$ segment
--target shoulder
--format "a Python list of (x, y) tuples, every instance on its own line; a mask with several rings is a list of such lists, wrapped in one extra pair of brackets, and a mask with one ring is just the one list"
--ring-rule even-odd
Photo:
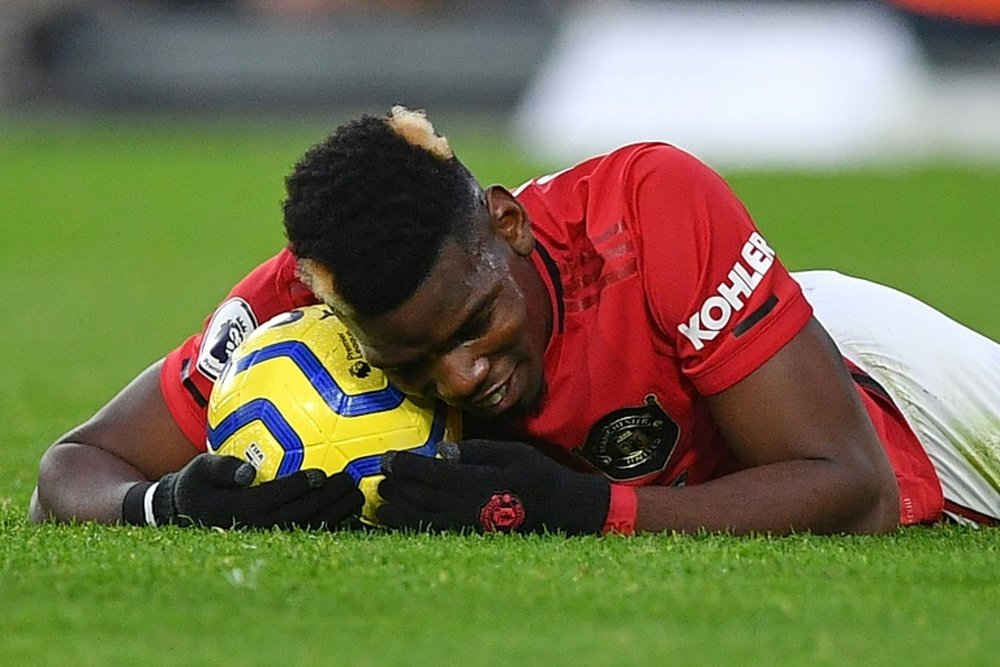
[(720, 194), (731, 195), (730, 188), (718, 172), (696, 156), (673, 145), (654, 143), (635, 145), (632, 150), (623, 155), (622, 181), (628, 189), (635, 192), (645, 188), (653, 188), (672, 192), (679, 196), (689, 196), (712, 194)]
[(683, 149), (671, 144), (660, 142), (641, 142), (626, 145), (582, 163), (575, 170), (588, 166), (587, 175), (594, 184), (615, 184), (619, 186), (640, 183), (649, 175), (669, 176), (674, 179), (696, 181), (704, 178), (713, 181), (720, 179), (718, 174), (699, 158)]
[(317, 302), (307, 286), (299, 279), (296, 259), (287, 247), (278, 253), (259, 265), (244, 277), (230, 292), (229, 297), (242, 299), (248, 303), (252, 309), (264, 311), (274, 314), (300, 306)]
[(734, 196), (728, 185), (718, 173), (694, 155), (676, 146), (658, 142), (644, 142), (623, 146), (605, 154), (595, 156), (563, 170), (532, 179), (515, 190), (515, 194), (534, 219), (552, 216), (566, 220), (578, 220), (600, 214), (610, 208), (618, 216), (635, 212), (641, 198), (653, 196), (657, 199), (685, 202), (708, 199), (731, 200)]
[(298, 307), (317, 302), (310, 290), (297, 277), (296, 260), (287, 248), (256, 267), (234, 286), (227, 296), (207, 318), (200, 339), (196, 367), (205, 375), (213, 380), (217, 377), (233, 349), (258, 326), (276, 315)]
[(619, 186), (638, 176), (659, 170), (695, 175), (715, 173), (696, 157), (680, 148), (670, 144), (659, 142), (641, 142), (622, 146), (609, 152), (591, 157), (563, 169), (533, 178), (514, 189), (514, 196), (532, 198), (539, 195), (552, 195), (572, 189), (582, 183), (597, 186), (609, 183)]

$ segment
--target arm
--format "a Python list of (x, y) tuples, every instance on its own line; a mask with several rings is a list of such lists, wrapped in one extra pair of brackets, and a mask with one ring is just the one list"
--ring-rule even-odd
[(898, 493), (893, 470), (833, 342), (814, 319), (792, 341), (755, 372), (731, 388), (708, 398), (714, 417), (730, 446), (749, 468), (702, 485), (681, 488), (644, 487), (637, 490), (638, 512), (635, 529), (649, 531), (729, 530), (736, 533), (765, 532), (784, 534), (797, 529), (818, 532), (877, 533), (893, 530), (898, 522)]
[[(649, 304), (664, 339), (672, 339), (682, 372), (702, 395), (724, 440), (747, 469), (707, 483), (685, 488), (639, 488), (637, 528), (649, 530), (730, 530), (734, 532), (877, 532), (891, 529), (899, 519), (895, 475), (840, 355), (827, 333), (812, 317), (799, 287), (757, 230), (744, 206), (720, 177), (698, 161), (677, 151), (651, 150), (636, 161), (635, 222), (642, 229)], [(738, 305), (715, 332), (697, 319), (709, 299), (725, 294)], [(668, 215), (671, 233), (665, 233), (656, 221)]]
[(733, 449), (749, 467), (702, 485), (678, 488), (649, 486), (636, 489), (610, 483), (605, 477), (568, 470), (525, 444), (471, 440), (443, 450), (435, 460), (402, 452), (387, 456), (382, 468), (387, 474), (378, 489), (385, 500), (378, 517), (390, 527), (535, 532), (547, 530), (578, 534), (617, 530), (696, 532), (700, 530), (781, 534), (798, 531), (821, 533), (878, 533), (893, 530), (898, 520), (898, 494), (893, 471), (833, 343), (814, 319), (769, 361), (736, 385), (710, 398), (715, 419)]
[[(171, 523), (188, 526), (333, 528), (360, 510), (365, 498), (346, 472), (328, 476), (320, 470), (305, 470), (251, 487), (255, 472), (249, 464), (232, 457), (199, 454), (173, 421), (159, 388), (160, 361), (140, 375), (94, 417), (56, 442), (42, 457), (37, 491), (32, 496), (30, 516), (33, 521), (94, 521), (111, 524), (122, 522), (145, 523), (152, 517), (157, 525)], [(132, 488), (131, 504), (124, 501)], [(152, 486), (148, 480), (160, 480)]]
[[(515, 495), (525, 514), (520, 530), (543, 528), (589, 533), (603, 529), (756, 532), (879, 532), (892, 529), (899, 518), (895, 476), (840, 356), (822, 327), (810, 318), (811, 311), (799, 288), (764, 241), (741, 203), (716, 173), (677, 149), (649, 145), (631, 154), (630, 178), (619, 184), (630, 215), (624, 216), (642, 245), (644, 304), (655, 327), (648, 333), (668, 349), (683, 375), (707, 403), (716, 427), (746, 469), (708, 483), (684, 488), (612, 486), (606, 479), (570, 472), (518, 443), (460, 444), (458, 461), (417, 460), (402, 453), (394, 457), (379, 492), (387, 502), (380, 514), (389, 525), (492, 528), (481, 522), (480, 508), (498, 506), (506, 516), (520, 516), (503, 497), (488, 505), (503, 490)], [(670, 391), (669, 379), (661, 389)]]
[(137, 482), (157, 479), (167, 472), (178, 470), (198, 454), (176, 425), (167, 408), (159, 388), (159, 372), (162, 361), (146, 369), (89, 420), (63, 436), (46, 451), (41, 460), (37, 488), (32, 498), (30, 516), (33, 521), (91, 520), (106, 523), (115, 523), (121, 520), (122, 503), (127, 490)]
[[(128, 506), (127, 521), (232, 526), (333, 526), (361, 507), (364, 497), (347, 474), (327, 476), (319, 471), (303, 471), (250, 487), (256, 471), (234, 458), (200, 454), (192, 443), (204, 436), (204, 398), (210, 395), (216, 375), (202, 369), (202, 361), (216, 373), (226, 361), (216, 353), (222, 349), (228, 354), (236, 343), (230, 336), (233, 324), (244, 335), (269, 317), (315, 300), (306, 286), (297, 280), (295, 259), (286, 248), (248, 274), (205, 322), (205, 328), (141, 374), (87, 422), (70, 431), (49, 448), (41, 460), (38, 485), (31, 502), (31, 520), (122, 522), (123, 501)], [(191, 416), (186, 422), (176, 422), (167, 401), (177, 413)], [(185, 362), (196, 371), (181, 378)]]

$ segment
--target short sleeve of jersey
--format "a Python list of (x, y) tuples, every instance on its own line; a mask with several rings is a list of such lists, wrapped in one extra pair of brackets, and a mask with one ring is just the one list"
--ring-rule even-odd
[(166, 356), (161, 367), (160, 380), (161, 391), (169, 411), (183, 433), (199, 450), (205, 451), (207, 403), (214, 383), (232, 352), (258, 325), (285, 311), (316, 302), (310, 290), (297, 279), (295, 261), (289, 250), (285, 249), (256, 268), (234, 287), (223, 302), (205, 319), (203, 327)]
[(813, 313), (798, 284), (790, 277), (738, 198), (718, 174), (690, 155), (667, 145), (652, 145), (636, 154), (630, 172), (633, 176), (631, 210), (641, 238), (643, 271), (650, 311), (667, 338), (672, 340), (683, 373), (702, 395), (718, 393), (739, 382), (768, 360), (802, 329)]

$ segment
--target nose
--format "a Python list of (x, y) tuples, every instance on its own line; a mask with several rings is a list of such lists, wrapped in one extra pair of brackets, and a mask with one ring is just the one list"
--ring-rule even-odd
[(487, 378), (490, 368), (489, 362), (487, 358), (471, 349), (460, 346), (441, 356), (435, 366), (433, 380), (437, 394), (448, 403), (459, 403), (473, 397)]

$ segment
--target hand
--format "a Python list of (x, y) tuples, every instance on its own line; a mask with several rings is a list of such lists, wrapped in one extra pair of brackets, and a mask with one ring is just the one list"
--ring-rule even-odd
[[(154, 524), (195, 525), (226, 528), (241, 527), (266, 528), (275, 527), (332, 528), (360, 510), (365, 498), (347, 473), (339, 473), (329, 476), (319, 470), (309, 469), (252, 487), (256, 472), (253, 466), (235, 457), (200, 454), (179, 471), (166, 474), (154, 485), (150, 509)], [(141, 483), (129, 490), (123, 505), (123, 518), (129, 523), (149, 523), (150, 513), (144, 506), (151, 484)], [(136, 506), (142, 520), (136, 520)]]
[(600, 534), (608, 513), (610, 498), (610, 483), (605, 477), (571, 471), (524, 443), (481, 440), (467, 440), (457, 443), (442, 443), (436, 459), (404, 452), (390, 452), (384, 456), (382, 468), (386, 478), (379, 484), (379, 494), (386, 502), (378, 511), (378, 520), (390, 527), (440, 531), (447, 530), (472, 530), (478, 532), (562, 532), (566, 534)]

